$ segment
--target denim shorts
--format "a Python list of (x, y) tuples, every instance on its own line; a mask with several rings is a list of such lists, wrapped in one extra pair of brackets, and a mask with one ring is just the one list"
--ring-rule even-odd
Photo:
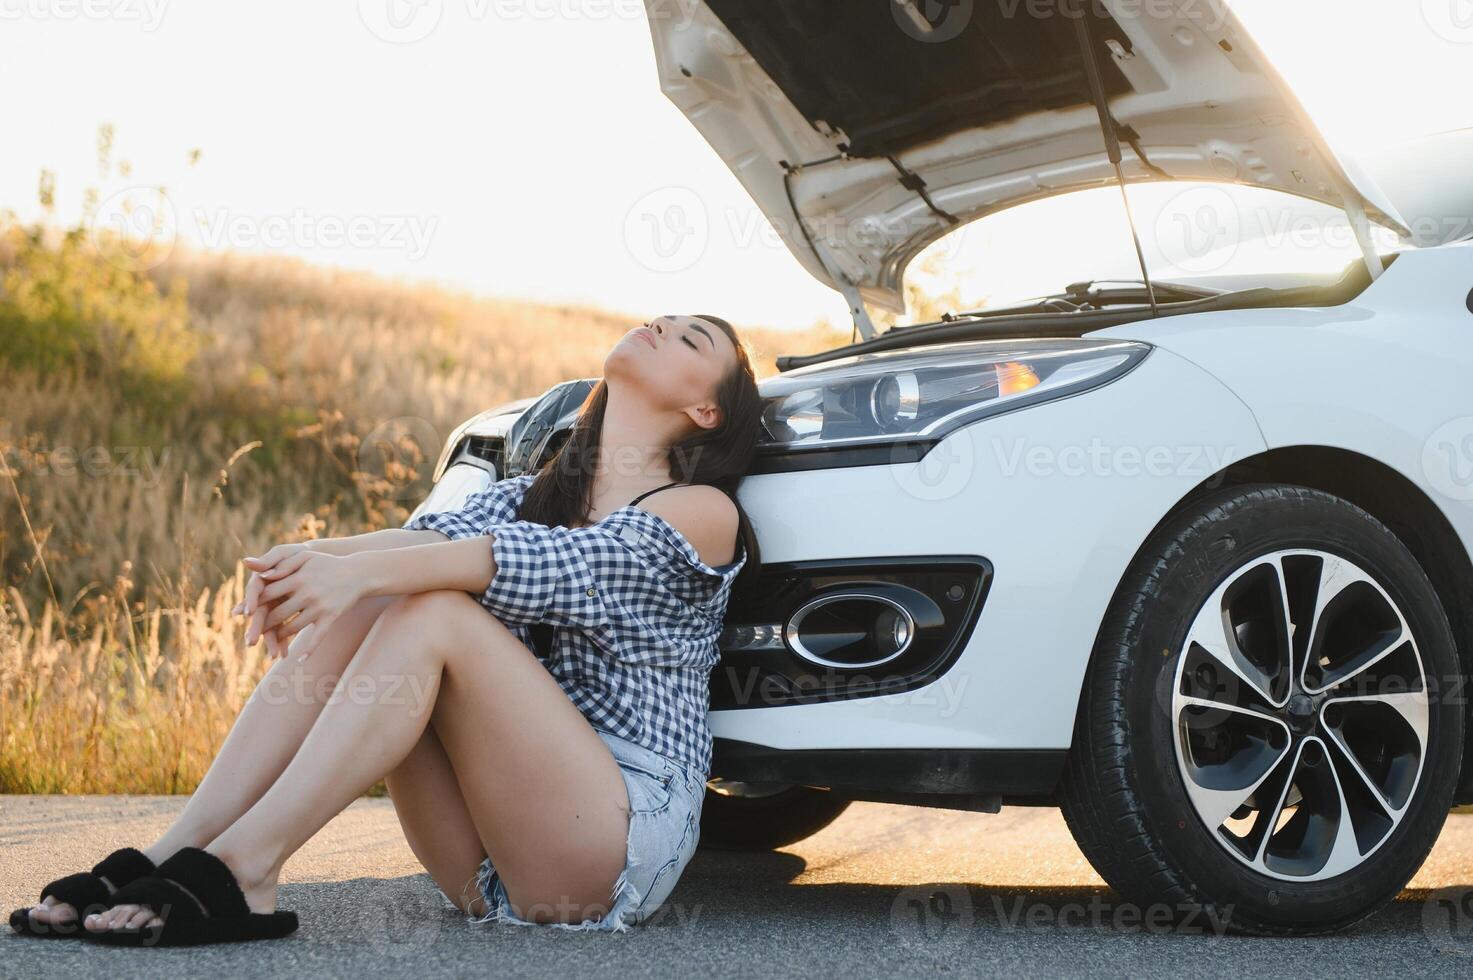
[(601, 918), (572, 922), (531, 922), (515, 916), (500, 878), (489, 857), (482, 862), (476, 880), (477, 889), (486, 900), (487, 912), (475, 922), (496, 921), (564, 929), (621, 932), (649, 918), (668, 897), (697, 848), (702, 807), (706, 791), (705, 775), (636, 743), (595, 728), (614, 756), (624, 778), (630, 805), (630, 823), (626, 847), (626, 865), (614, 884), (609, 912)]

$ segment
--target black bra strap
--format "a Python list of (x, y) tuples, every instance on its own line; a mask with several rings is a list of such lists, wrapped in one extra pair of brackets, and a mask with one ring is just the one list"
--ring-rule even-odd
[(628, 506), (633, 506), (646, 497), (660, 490), (666, 489), (674, 486), (681, 485), (680, 481), (675, 481), (642, 493), (632, 500)]

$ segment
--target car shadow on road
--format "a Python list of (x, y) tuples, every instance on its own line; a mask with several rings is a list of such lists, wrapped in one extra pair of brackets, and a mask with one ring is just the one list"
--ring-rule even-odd
[(1172, 941), (1224, 938), (1224, 947), (1291, 942), (1375, 943), (1388, 937), (1412, 940), (1441, 952), (1473, 955), (1473, 885), (1429, 890), (1412, 888), (1372, 917), (1330, 936), (1281, 938), (1248, 936), (1231, 931), (1231, 909), (1211, 913), (1198, 907), (1133, 903), (1104, 885), (1019, 886), (972, 882), (938, 881), (901, 885), (872, 882), (797, 882), (813, 871), (800, 855), (784, 852), (754, 853), (700, 849), (666, 903), (644, 925), (654, 928), (696, 925), (743, 916), (801, 921), (822, 932), (827, 925), (840, 935), (858, 926), (871, 934), (884, 933), (901, 942), (933, 945), (949, 937), (958, 940), (1012, 934), (1021, 942), (1027, 937), (1139, 936)]

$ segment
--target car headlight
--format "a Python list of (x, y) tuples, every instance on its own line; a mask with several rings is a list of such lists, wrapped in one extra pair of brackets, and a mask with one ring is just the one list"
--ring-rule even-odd
[(1072, 339), (1012, 341), (970, 341), (864, 354), (795, 370), (762, 380), (764, 440), (761, 449), (764, 454), (872, 446), (892, 448), (900, 442), (928, 447), (952, 431), (978, 419), (1082, 392), (1111, 382), (1134, 368), (1152, 348), (1143, 342)]
[[(500, 416), (517, 416), (535, 399), (525, 398), (519, 400), (508, 402), (473, 416), (456, 426), (444, 442), (432, 474), (432, 479), (437, 482), (441, 479), (452, 462), (468, 434), (485, 428), (490, 421)], [(498, 474), (498, 478), (506, 474)]]

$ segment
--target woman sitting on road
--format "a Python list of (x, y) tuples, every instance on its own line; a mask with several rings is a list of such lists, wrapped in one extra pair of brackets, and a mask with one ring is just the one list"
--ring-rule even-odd
[[(90, 936), (117, 944), (173, 945), (285, 936), (298, 926), (295, 913), (276, 910), (278, 879), (285, 861), (346, 806), (383, 778), (410, 846), (448, 900), (475, 919), (621, 931), (647, 918), (667, 897), (695, 850), (711, 755), (707, 687), (730, 588), (757, 544), (732, 494), (750, 462), (760, 425), (760, 401), (747, 351), (729, 323), (712, 316), (665, 316), (629, 332), (612, 347), (567, 444), (538, 471), (498, 481), (454, 512), (425, 513), (397, 529), (276, 547), (246, 562), (252, 573), (237, 614), (248, 617), (247, 644), (264, 641), (275, 662), (243, 709), (208, 773), (173, 825), (149, 847), (115, 851), (92, 869), (48, 884), (40, 904), (10, 916), (15, 931), (38, 936)], [(551, 634), (544, 658), (531, 650), (534, 626)]]

